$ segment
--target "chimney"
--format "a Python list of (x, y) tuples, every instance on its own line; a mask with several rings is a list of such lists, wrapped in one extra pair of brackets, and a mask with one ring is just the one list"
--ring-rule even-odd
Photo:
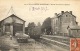
[(58, 16), (56, 12), (55, 14), (55, 17)]
[(72, 14), (72, 11), (70, 11), (70, 14)]
[(57, 13), (54, 14), (57, 15)]
[(65, 13), (63, 12), (65, 11), (61, 11), (61, 14)]

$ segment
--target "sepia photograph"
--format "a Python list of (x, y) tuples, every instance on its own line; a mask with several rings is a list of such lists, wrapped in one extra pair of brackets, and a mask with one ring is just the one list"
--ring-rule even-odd
[(0, 0), (0, 51), (80, 51), (80, 0)]

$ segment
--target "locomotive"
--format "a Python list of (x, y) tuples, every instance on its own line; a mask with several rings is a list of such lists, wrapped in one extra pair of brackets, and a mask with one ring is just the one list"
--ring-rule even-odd
[(40, 38), (41, 34), (41, 30), (40, 27), (37, 26), (32, 29), (30, 30), (29, 31), (28, 35), (30, 35), (30, 37), (36, 39)]

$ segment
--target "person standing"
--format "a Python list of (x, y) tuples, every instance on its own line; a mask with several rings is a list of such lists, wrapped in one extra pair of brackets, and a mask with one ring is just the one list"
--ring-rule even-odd
[(10, 33), (10, 38), (12, 41), (12, 35)]

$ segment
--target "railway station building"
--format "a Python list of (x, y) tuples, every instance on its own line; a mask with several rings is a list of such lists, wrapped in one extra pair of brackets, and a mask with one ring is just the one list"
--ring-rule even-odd
[(73, 15), (72, 11), (61, 11), (61, 13), (55, 13), (55, 15), (51, 20), (52, 31), (54, 35), (60, 35), (65, 36), (69, 35), (69, 33), (67, 27), (73, 27), (74, 25), (74, 27), (78, 26), (78, 22), (76, 21), (76, 17), (77, 16)]
[(11, 35), (15, 36), (16, 33), (23, 33), (21, 34), (25, 33), (25, 21), (14, 14), (11, 14), (11, 15), (4, 19), (0, 21), (0, 25), (1, 35), (5, 35), (6, 33), (10, 33)]

